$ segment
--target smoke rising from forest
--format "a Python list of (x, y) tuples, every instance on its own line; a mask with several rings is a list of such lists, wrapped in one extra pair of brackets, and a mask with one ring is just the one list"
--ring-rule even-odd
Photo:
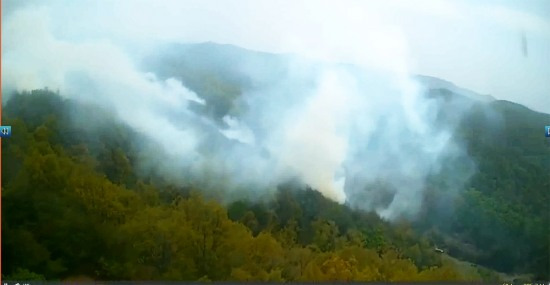
[[(121, 44), (114, 35), (73, 38), (56, 34), (56, 21), (49, 9), (28, 5), (11, 12), (2, 22), (2, 87), (4, 91), (37, 89), (47, 87), (68, 98), (100, 105), (113, 110), (122, 121), (159, 144), (170, 160), (140, 161), (143, 165), (154, 164), (170, 171), (168, 175), (179, 181), (191, 180), (206, 188), (218, 189), (231, 195), (240, 191), (265, 192), (290, 179), (297, 179), (337, 201), (368, 210), (374, 210), (385, 218), (413, 217), (420, 210), (428, 176), (438, 174), (448, 161), (463, 160), (466, 166), (448, 185), (452, 192), (458, 190), (473, 171), (463, 147), (453, 139), (454, 124), (438, 124), (439, 105), (437, 100), (426, 97), (424, 88), (409, 76), (410, 59), (406, 39), (398, 28), (377, 17), (376, 12), (362, 11), (351, 1), (343, 5), (306, 14), (307, 5), (296, 6), (281, 17), (286, 24), (273, 23), (272, 39), (263, 34), (258, 41), (277, 42), (280, 50), (294, 53), (285, 62), (284, 72), (273, 78), (263, 78), (262, 84), (245, 90), (235, 100), (235, 104), (246, 107), (238, 113), (224, 115), (222, 124), (211, 117), (194, 112), (188, 107), (192, 104), (205, 105), (206, 101), (176, 78), (161, 79), (153, 70), (144, 70), (139, 63), (141, 54), (131, 52), (128, 42)], [(261, 66), (254, 66), (242, 61), (242, 68), (247, 70), (252, 81), (257, 74), (270, 74)], [(252, 42), (253, 32), (243, 32), (243, 45)], [(252, 17), (244, 21), (251, 24), (257, 19)], [(321, 31), (320, 37), (306, 36)], [(454, 110), (458, 115), (466, 109)]]

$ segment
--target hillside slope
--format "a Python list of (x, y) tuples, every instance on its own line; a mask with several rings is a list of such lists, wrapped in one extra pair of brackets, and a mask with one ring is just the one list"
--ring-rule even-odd
[[(454, 130), (452, 139), (464, 145), (468, 156), (473, 162), (474, 170), (466, 184), (459, 187), (461, 193), (457, 198), (449, 193), (450, 189), (456, 188), (456, 177), (470, 175), (468, 168), (459, 166), (464, 162), (448, 161), (448, 167), (428, 181), (423, 213), (415, 223), (418, 230), (431, 235), (455, 256), (506, 272), (533, 272), (539, 278), (548, 279), (550, 247), (549, 218), (550, 190), (550, 140), (543, 135), (544, 126), (550, 124), (550, 115), (533, 111), (521, 105), (496, 99), (487, 95), (481, 95), (441, 79), (427, 76), (414, 76), (426, 89), (426, 96), (435, 99), (438, 106), (437, 124)], [(240, 95), (257, 86), (273, 80), (290, 72), (289, 64), (296, 59), (289, 55), (280, 56), (272, 54), (254, 52), (234, 46), (204, 43), (187, 45), (175, 45), (166, 47), (170, 52), (152, 56), (144, 67), (167, 77), (175, 77), (186, 83), (201, 96), (215, 103), (206, 107), (218, 110), (214, 113), (221, 118), (228, 113), (238, 116), (238, 110), (247, 107), (238, 105)], [(303, 82), (315, 74), (315, 67), (300, 73)], [(263, 66), (259, 70), (252, 67)], [(309, 62), (310, 67), (317, 64)], [(356, 67), (345, 66), (351, 70)]]
[[(423, 194), (423, 205), (418, 217), (390, 222), (384, 221), (374, 213), (362, 211), (349, 201), (342, 205), (328, 199), (309, 187), (291, 181), (264, 195), (226, 196), (222, 178), (211, 177), (212, 186), (207, 189), (177, 169), (167, 169), (165, 163), (171, 159), (159, 146), (121, 122), (108, 110), (66, 99), (48, 90), (16, 93), (3, 103), (3, 123), (13, 126), (14, 136), (2, 143), (3, 245), (4, 274), (13, 279), (61, 279), (79, 276), (101, 280), (140, 279), (171, 280), (498, 280), (497, 276), (483, 267), (511, 274), (530, 274), (537, 280), (549, 280), (550, 240), (550, 140), (543, 135), (543, 125), (550, 125), (550, 115), (536, 112), (515, 103), (480, 97), (466, 90), (445, 85), (425, 86), (426, 95), (437, 107), (435, 117), (438, 126), (452, 130), (452, 139), (464, 146), (467, 160), (447, 161), (440, 171), (428, 177)], [(309, 85), (319, 63), (308, 62), (305, 69), (289, 78), (289, 64), (304, 59), (250, 51), (231, 46), (207, 43), (194, 45), (175, 45), (145, 61), (142, 68), (163, 78), (176, 77), (207, 103), (192, 105), (193, 111), (214, 119), (221, 128), (227, 127), (226, 115), (238, 117), (249, 107), (239, 99), (242, 94), (282, 79)], [(434, 246), (442, 248), (452, 257), (482, 265), (478, 269), (462, 270), (435, 252)], [(230, 141), (210, 126), (210, 144), (227, 145)], [(382, 180), (379, 185), (369, 185), (367, 191), (380, 191), (384, 189)], [(155, 158), (156, 164), (142, 164), (143, 158)], [(465, 184), (456, 185), (459, 177), (470, 177)], [(261, 193), (256, 189), (244, 189), (250, 193)], [(356, 66), (340, 66), (355, 71)]]
[[(3, 179), (2, 184), (2, 212), (3, 280), (198, 280), (315, 281), (348, 280), (376, 281), (385, 280), (494, 280), (495, 276), (465, 275), (457, 271), (434, 252), (429, 241), (415, 234), (406, 222), (394, 226), (384, 221), (374, 214), (356, 211), (328, 199), (312, 189), (302, 189), (291, 183), (281, 186), (273, 198), (265, 201), (235, 201), (225, 207), (214, 199), (203, 199), (200, 189), (167, 183), (153, 174), (144, 174), (136, 170), (136, 160), (142, 150), (138, 141), (148, 140), (117, 121), (107, 112), (95, 106), (82, 105), (45, 90), (36, 90), (28, 93), (16, 94), (6, 103), (2, 121), (13, 126), (14, 135), (2, 144)], [(111, 127), (87, 130), (85, 124), (68, 120), (74, 110), (82, 114), (103, 114), (102, 119)]]

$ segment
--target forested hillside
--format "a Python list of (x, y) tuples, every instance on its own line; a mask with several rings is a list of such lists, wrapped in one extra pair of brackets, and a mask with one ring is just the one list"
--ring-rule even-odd
[(30, 0), (1, 0), (0, 173), (0, 280), (12, 284), (49, 283), (229, 282), (243, 281), (279, 283), (325, 282), (543, 284), (550, 282), (550, 138), (545, 134), (550, 122), (550, 69), (547, 64), (550, 39), (550, 13), (550, 1), (475, 1), (447, 0), (443, 3), (375, 0), (307, 1), (120, 0), (116, 1)]
[(446, 263), (434, 251), (429, 241), (416, 235), (407, 223), (391, 226), (373, 214), (355, 211), (329, 200), (311, 189), (295, 189), (292, 184), (282, 185), (273, 200), (261, 202), (240, 201), (224, 206), (215, 201), (202, 199), (200, 189), (151, 183), (154, 177), (138, 177), (132, 166), (138, 154), (134, 141), (144, 139), (104, 114), (104, 120), (113, 126), (89, 132), (67, 121), (70, 112), (102, 112), (97, 107), (80, 105), (46, 90), (14, 95), (5, 106), (3, 122), (16, 130), (12, 138), (3, 141), (2, 148), (3, 249), (4, 279), (139, 280), (425, 280), (455, 280), (496, 278), (483, 273), (465, 276)]
[[(550, 124), (550, 115), (533, 111), (521, 105), (484, 96), (457, 87), (448, 82), (429, 77), (423, 77), (422, 83), (433, 83), (426, 87), (426, 96), (436, 100), (438, 105), (437, 124), (454, 128), (453, 140), (465, 145), (465, 150), (474, 165), (474, 169), (464, 185), (453, 185), (468, 172), (462, 161), (448, 161), (441, 172), (431, 177), (427, 182), (422, 213), (414, 223), (416, 229), (428, 235), (455, 256), (505, 272), (529, 272), (541, 279), (549, 279), (550, 257), (550, 140), (543, 135), (544, 126)], [(206, 105), (218, 110), (211, 115), (218, 118), (228, 114), (237, 115), (240, 109), (238, 96), (274, 78), (280, 78), (290, 71), (285, 70), (283, 62), (294, 60), (291, 55), (281, 56), (250, 51), (233, 46), (204, 43), (188, 45), (171, 45), (163, 52), (150, 57), (144, 65), (164, 77), (174, 77), (184, 82), (207, 100), (211, 100), (215, 103)], [(300, 81), (307, 81), (308, 75), (316, 72), (314, 68), (301, 73)], [(457, 197), (449, 191), (458, 187), (461, 194)], [(347, 69), (360, 73), (354, 66), (345, 65)], [(222, 107), (216, 102), (225, 102)], [(228, 97), (224, 94), (234, 94)]]
[[(3, 124), (12, 126), (13, 136), (2, 141), (2, 257), (4, 279), (91, 280), (270, 280), (274, 281), (353, 280), (496, 280), (500, 278), (493, 270), (514, 274), (526, 273), (538, 280), (548, 279), (549, 267), (550, 141), (543, 136), (542, 127), (550, 122), (550, 115), (535, 112), (514, 103), (502, 101), (479, 102), (444, 89), (432, 89), (427, 93), (440, 104), (439, 124), (458, 125), (453, 138), (462, 142), (475, 165), (475, 171), (457, 195), (448, 194), (461, 167), (445, 168), (427, 181), (422, 210), (416, 218), (390, 222), (382, 220), (376, 213), (356, 209), (351, 203), (339, 204), (294, 180), (280, 184), (276, 191), (260, 198), (228, 200), (222, 187), (206, 190), (185, 177), (172, 180), (158, 167), (168, 156), (147, 137), (119, 121), (111, 111), (91, 104), (83, 104), (46, 89), (13, 94), (3, 105)], [(247, 82), (237, 70), (215, 68), (214, 56), (201, 67), (199, 54), (183, 58), (195, 58), (195, 63), (172, 61), (179, 74), (164, 74), (179, 78), (208, 102), (194, 110), (221, 120), (228, 113), (238, 115), (240, 107), (234, 103), (242, 92), (262, 82), (261, 77)], [(446, 255), (480, 265), (465, 271)], [(266, 53), (251, 57), (274, 65), (271, 70), (277, 70), (277, 60)], [(142, 165), (143, 158), (155, 156), (159, 165)], [(468, 109), (464, 116), (456, 116), (452, 111), (459, 105)], [(434, 248), (441, 248), (445, 253), (438, 253)]]
[[(426, 197), (430, 202), (426, 203), (426, 215), (416, 223), (422, 228), (432, 227), (432, 234), (439, 243), (445, 245), (451, 255), (497, 269), (504, 272), (532, 272), (540, 279), (548, 279), (550, 267), (550, 217), (548, 213), (550, 202), (550, 141), (541, 134), (542, 127), (550, 118), (548, 114), (534, 112), (520, 105), (504, 101), (496, 101), (486, 104), (476, 103), (464, 118), (457, 133), (457, 138), (466, 141), (469, 154), (476, 163), (476, 172), (469, 180), (460, 196), (454, 201), (452, 215), (445, 219), (429, 218), (443, 212), (437, 198), (442, 192), (434, 190), (429, 192)], [(444, 189), (444, 183), (438, 186)]]

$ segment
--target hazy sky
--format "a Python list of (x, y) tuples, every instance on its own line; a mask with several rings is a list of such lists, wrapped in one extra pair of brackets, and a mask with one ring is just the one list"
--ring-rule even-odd
[[(550, 1), (437, 1), (433, 0), (401, 1), (255, 1), (240, 0), (218, 1), (148, 1), (144, 0), (102, 1), (13, 1), (2, 1), (3, 25), (17, 10), (34, 9), (49, 18), (55, 36), (61, 39), (80, 42), (103, 40), (125, 46), (130, 51), (144, 51), (158, 43), (174, 41), (185, 42), (210, 41), (233, 44), (252, 49), (277, 52), (293, 52), (324, 59), (357, 63), (374, 63), (392, 70), (436, 76), (483, 94), (524, 104), (533, 109), (550, 114)], [(528, 56), (522, 53), (522, 32), (527, 40)], [(10, 38), (9, 31), (3, 31), (4, 43)]]

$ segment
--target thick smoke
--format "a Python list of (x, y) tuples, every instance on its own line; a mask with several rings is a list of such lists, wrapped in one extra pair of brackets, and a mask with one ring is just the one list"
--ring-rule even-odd
[[(31, 7), (13, 12), (3, 24), (2, 84), (4, 91), (43, 88), (59, 89), (63, 96), (111, 108), (125, 123), (160, 144), (171, 159), (161, 162), (172, 178), (192, 181), (207, 189), (222, 189), (229, 197), (235, 193), (252, 193), (259, 196), (287, 180), (296, 178), (334, 200), (364, 209), (377, 211), (384, 218), (413, 217), (419, 211), (427, 178), (439, 171), (445, 161), (466, 157), (459, 145), (453, 141), (453, 125), (436, 124), (439, 107), (437, 100), (427, 98), (422, 87), (409, 77), (406, 41), (397, 28), (384, 25), (374, 15), (355, 14), (351, 2), (346, 9), (315, 14), (294, 32), (275, 26), (274, 30), (280, 34), (289, 33), (292, 40), (284, 47), (298, 54), (285, 60), (284, 73), (268, 80), (262, 66), (251, 66), (245, 62), (240, 63), (251, 79), (262, 83), (246, 90), (235, 100), (248, 108), (239, 114), (225, 116), (221, 123), (208, 116), (189, 110), (190, 103), (204, 105), (201, 95), (191, 91), (175, 78), (161, 79), (151, 72), (137, 68), (132, 56), (108, 39), (89, 41), (74, 41), (58, 38), (51, 30), (47, 11)], [(348, 25), (365, 27), (360, 35), (347, 30), (345, 26), (331, 24), (323, 20), (334, 16), (347, 19)], [(321, 26), (324, 36), (319, 40), (299, 42), (300, 36), (316, 31)], [(470, 174), (466, 171), (449, 187), (458, 187)], [(254, 77), (264, 74), (261, 80)]]
[(178, 155), (188, 155), (193, 153), (197, 140), (191, 129), (173, 125), (163, 113), (168, 109), (175, 109), (185, 114), (188, 101), (203, 102), (194, 93), (182, 86), (181, 82), (171, 79), (160, 81), (153, 75), (137, 71), (128, 56), (118, 48), (107, 41), (88, 43), (73, 43), (56, 39), (49, 30), (49, 20), (41, 9), (18, 10), (2, 28), (7, 40), (3, 41), (2, 68), (2, 85), (4, 90), (38, 89), (46, 87), (59, 90), (62, 95), (113, 108), (119, 117), (136, 130), (151, 134), (161, 132), (168, 137), (158, 141), (171, 153)]

